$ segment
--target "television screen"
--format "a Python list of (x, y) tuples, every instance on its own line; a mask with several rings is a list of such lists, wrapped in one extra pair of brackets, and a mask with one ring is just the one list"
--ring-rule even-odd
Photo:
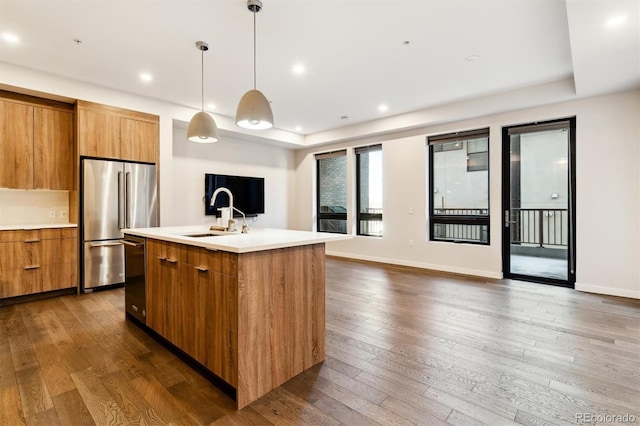
[[(212, 195), (215, 190), (220, 187), (224, 187), (230, 190), (233, 195), (234, 206), (243, 212), (248, 216), (254, 216), (264, 213), (264, 178), (210, 174), (205, 174), (205, 215), (214, 215), (219, 218), (222, 214), (217, 208), (228, 207), (229, 203), (228, 195), (223, 192), (219, 193), (213, 206), (210, 205)], [(234, 211), (234, 217), (242, 216), (238, 212)]]

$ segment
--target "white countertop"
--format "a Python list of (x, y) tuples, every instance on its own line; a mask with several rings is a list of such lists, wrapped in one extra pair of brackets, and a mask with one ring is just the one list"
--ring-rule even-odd
[[(209, 231), (209, 225), (197, 225), (195, 226), (185, 226), (129, 229), (122, 231), (126, 234), (195, 246), (237, 253), (243, 253), (305, 245), (352, 239), (350, 235), (316, 232), (263, 228), (250, 228), (248, 234)], [(201, 237), (190, 237), (185, 235), (202, 233), (215, 232), (217, 236)]]
[(59, 224), (51, 223), (45, 224), (32, 224), (10, 225), (0, 225), (0, 231), (9, 230), (29, 230), (40, 229), (63, 228), (75, 228), (79, 226), (77, 224), (65, 223), (57, 223)]

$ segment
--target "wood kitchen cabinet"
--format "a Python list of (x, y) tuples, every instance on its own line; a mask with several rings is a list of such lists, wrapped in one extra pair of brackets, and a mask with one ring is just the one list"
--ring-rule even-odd
[[(23, 189), (44, 189), (73, 190), (74, 152), (73, 113), (71, 105), (0, 91), (0, 106), (0, 154), (4, 164), (0, 172), (0, 187)], [(40, 106), (38, 102), (45, 104)]]
[(235, 276), (228, 274), (237, 270), (234, 256), (228, 253), (207, 251), (206, 249), (150, 239), (147, 242), (148, 263), (147, 298), (147, 325), (155, 331), (231, 385), (237, 386), (237, 357), (234, 352), (237, 345), (237, 289)]
[(0, 170), (0, 187), (11, 188), (21, 188), (26, 189), (33, 188), (33, 106), (10, 101), (0, 100), (0, 156), (2, 160), (2, 166)]
[(74, 117), (72, 112), (46, 108), (34, 107), (34, 116), (33, 164), (34, 170), (33, 187), (37, 189), (72, 190), (74, 186), (74, 163), (75, 159), (74, 152)]
[(54, 228), (48, 229), (0, 231), (0, 298), (7, 298), (67, 288), (77, 287), (77, 228)]
[(312, 244), (241, 253), (206, 248), (147, 237), (148, 262), (147, 299), (147, 325), (211, 372), (236, 389), (237, 407), (240, 409), (300, 373), (323, 361), (325, 352), (324, 243)]
[(158, 132), (159, 116), (78, 100), (77, 104), (78, 124), (78, 147), (79, 155), (153, 163), (157, 163), (159, 140)]

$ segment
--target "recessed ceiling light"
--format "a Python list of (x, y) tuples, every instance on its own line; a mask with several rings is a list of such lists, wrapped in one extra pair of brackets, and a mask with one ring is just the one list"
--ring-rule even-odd
[(152, 74), (144, 72), (139, 75), (140, 79), (145, 82), (149, 82), (153, 80)]
[(378, 111), (380, 112), (384, 112), (388, 111), (388, 106), (386, 104), (382, 104), (378, 106)]
[(2, 36), (3, 40), (7, 42), (12, 44), (16, 44), (19, 43), (20, 39), (19, 38), (16, 34), (5, 32), (1, 34), (3, 35)]
[(216, 105), (213, 103), (208, 103), (207, 106), (207, 108), (211, 110), (216, 108)]
[(301, 75), (305, 73), (306, 69), (303, 64), (295, 64), (292, 68), (292, 72), (297, 75)]
[(626, 22), (627, 17), (624, 15), (618, 15), (607, 20), (606, 25), (609, 28), (614, 28), (618, 27), (622, 25)]
[(297, 131), (301, 131), (302, 129), (302, 127), (300, 126), (296, 126), (295, 129)]
[(465, 61), (469, 62), (473, 62), (478, 60), (480, 57), (477, 55), (470, 55), (465, 58)]
[(411, 42), (408, 40), (404, 40), (402, 44), (406, 46), (408, 46)]

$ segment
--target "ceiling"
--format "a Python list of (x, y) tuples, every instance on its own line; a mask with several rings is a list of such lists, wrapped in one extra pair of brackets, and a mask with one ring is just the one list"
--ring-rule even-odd
[[(587, 96), (640, 86), (640, 1), (634, 0), (263, 0), (264, 8), (257, 16), (257, 86), (272, 103), (276, 128), (307, 135), (364, 122), (558, 80), (574, 78), (577, 96)], [(205, 53), (205, 104), (214, 103), (211, 113), (233, 118), (240, 97), (252, 87), (252, 14), (246, 8), (246, 0), (134, 0), (89, 1), (83, 0), (0, 0), (0, 33), (12, 33), (20, 38), (16, 44), (0, 38), (0, 61), (197, 109), (200, 109), (201, 53), (194, 47), (197, 40), (209, 42), (210, 50)], [(141, 72), (149, 72), (154, 80), (145, 83), (138, 78)], [(307, 70), (298, 76), (291, 69), (299, 63)], [(620, 25), (611, 25), (610, 20), (622, 16)], [(388, 106), (387, 111), (378, 111), (381, 104)]]

